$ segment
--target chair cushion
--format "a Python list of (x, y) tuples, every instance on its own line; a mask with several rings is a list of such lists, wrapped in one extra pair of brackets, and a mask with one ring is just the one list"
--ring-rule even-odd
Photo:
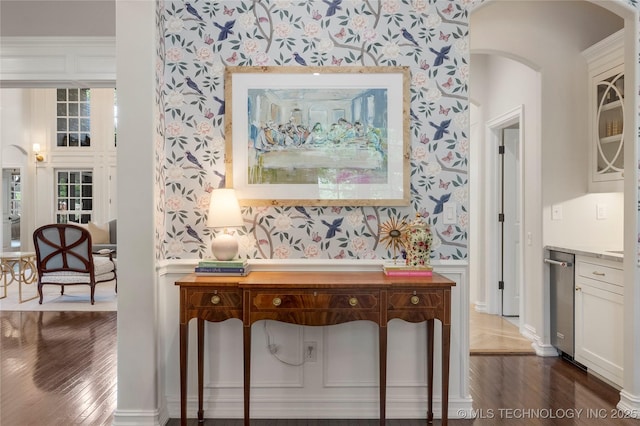
[(92, 244), (105, 244), (110, 243), (110, 239), (108, 225), (100, 226), (92, 222), (88, 222), (88, 229), (91, 235)]
[[(90, 284), (89, 274), (69, 271), (44, 273), (40, 281), (44, 283), (63, 284), (82, 283)], [(115, 279), (115, 269), (116, 267), (113, 261), (106, 257), (93, 256), (95, 276), (96, 282), (100, 282), (109, 281)]]

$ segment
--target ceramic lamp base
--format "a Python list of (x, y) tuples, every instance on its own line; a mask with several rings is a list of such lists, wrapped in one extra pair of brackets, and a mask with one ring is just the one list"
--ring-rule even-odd
[(238, 252), (238, 243), (236, 238), (232, 235), (226, 233), (222, 233), (212, 240), (211, 248), (213, 256), (218, 260), (224, 261), (231, 260), (235, 258)]

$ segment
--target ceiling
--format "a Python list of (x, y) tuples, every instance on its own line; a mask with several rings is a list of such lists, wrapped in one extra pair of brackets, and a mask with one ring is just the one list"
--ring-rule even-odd
[(51, 37), (76, 37), (80, 36), (115, 37), (115, 20), (116, 0), (84, 0), (80, 1), (56, 0), (0, 0), (0, 37), (23, 37), (28, 36)]

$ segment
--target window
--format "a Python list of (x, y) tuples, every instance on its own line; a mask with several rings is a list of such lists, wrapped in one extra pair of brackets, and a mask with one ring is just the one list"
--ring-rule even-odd
[(91, 146), (90, 126), (90, 89), (84, 89), (71, 88), (67, 89), (57, 89), (57, 97), (56, 108), (57, 124), (56, 141), (58, 147), (87, 147)]
[(57, 223), (67, 223), (71, 222), (80, 223), (87, 223), (92, 220), (93, 206), (93, 172), (89, 170), (56, 170), (56, 213)]
[(10, 191), (10, 199), (9, 214), (12, 216), (20, 216), (21, 212), (21, 176), (18, 170), (13, 170), (11, 174)]

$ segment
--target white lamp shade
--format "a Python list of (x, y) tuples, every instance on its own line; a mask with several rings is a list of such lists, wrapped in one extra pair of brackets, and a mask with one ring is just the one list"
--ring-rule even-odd
[(216, 189), (212, 191), (207, 222), (207, 227), (218, 228), (240, 227), (243, 225), (243, 221), (239, 204), (234, 190), (229, 188), (230, 189)]

